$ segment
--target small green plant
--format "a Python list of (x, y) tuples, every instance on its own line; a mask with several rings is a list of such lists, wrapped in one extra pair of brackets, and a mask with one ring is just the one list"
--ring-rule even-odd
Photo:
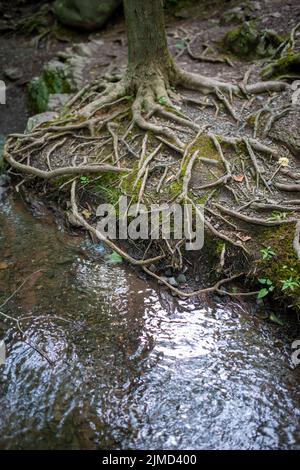
[(273, 211), (271, 215), (267, 220), (272, 222), (273, 221), (280, 221), (286, 219), (287, 215), (287, 213), (283, 212)]
[(175, 47), (180, 50), (182, 50), (186, 47), (187, 43), (185, 40), (181, 40), (175, 44)]
[(274, 288), (273, 282), (270, 279), (266, 278), (262, 279), (259, 279), (260, 285), (261, 283), (264, 287), (261, 288), (258, 294), (258, 299), (261, 299), (265, 297), (274, 290), (275, 286)]
[(282, 290), (289, 290), (294, 291), (295, 288), (300, 287), (300, 283), (298, 279), (295, 279), (292, 277), (289, 278), (280, 282), (284, 285), (282, 285)]
[(161, 98), (160, 96), (158, 100), (159, 104), (160, 104), (164, 106), (167, 105), (167, 98), (163, 96)]
[(123, 262), (123, 258), (116, 252), (113, 251), (112, 253), (106, 256), (107, 262), (110, 264), (121, 264)]
[(269, 260), (273, 258), (276, 254), (270, 246), (269, 247), (261, 249), (260, 252), (263, 260)]
[(81, 176), (80, 178), (80, 182), (82, 185), (86, 185), (90, 183), (90, 178), (86, 176)]

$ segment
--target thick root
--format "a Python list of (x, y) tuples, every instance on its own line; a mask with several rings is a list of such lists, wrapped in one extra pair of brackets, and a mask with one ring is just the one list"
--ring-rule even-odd
[[(184, 262), (181, 251), (182, 239), (173, 248), (166, 239), (160, 248), (164, 254), (145, 260), (146, 251), (142, 259), (135, 259), (102, 234), (86, 220), (77, 207), (76, 198), (76, 181), (80, 175), (100, 175), (106, 172), (119, 174), (124, 173), (133, 177), (132, 190), (137, 192), (138, 207), (147, 195), (147, 185), (154, 169), (161, 165), (164, 170), (155, 187), (158, 194), (165, 182), (182, 182), (182, 187), (171, 200), (191, 204), (197, 212), (197, 206), (192, 195), (194, 190), (200, 191), (217, 187), (223, 187), (229, 190), (241, 207), (237, 210), (206, 200), (208, 217), (204, 221), (205, 228), (215, 237), (249, 255), (248, 251), (234, 224), (222, 215), (248, 223), (267, 227), (297, 222), (294, 244), (295, 250), (300, 260), (299, 224), (298, 219), (272, 220), (250, 216), (240, 211), (244, 208), (259, 209), (259, 205), (269, 206), (271, 211), (275, 204), (268, 201), (267, 196), (279, 190), (288, 191), (300, 191), (298, 184), (278, 183), (275, 179), (277, 172), (270, 178), (266, 178), (260, 168), (258, 159), (253, 150), (279, 160), (280, 156), (277, 150), (252, 138), (241, 136), (219, 136), (210, 131), (206, 133), (218, 156), (218, 160), (212, 160), (193, 148), (208, 126), (201, 126), (180, 111), (173, 101), (178, 98), (170, 88), (170, 83), (158, 73), (138, 82), (127, 73), (119, 82), (108, 84), (102, 92), (89, 102), (90, 98), (95, 96), (96, 86), (86, 87), (67, 104), (73, 113), (68, 119), (35, 128), (31, 133), (9, 138), (4, 150), (4, 157), (11, 166), (19, 172), (46, 180), (69, 175), (75, 177), (62, 185), (71, 184), (71, 206), (74, 219), (84, 228), (133, 265), (143, 267), (144, 271), (171, 289), (178, 295), (187, 297), (212, 292), (231, 295), (242, 295), (224, 291), (220, 286), (238, 277), (233, 276), (220, 281), (212, 287), (201, 289), (194, 292), (185, 292), (175, 288), (151, 269), (145, 267), (151, 264), (156, 265), (164, 258), (170, 260), (170, 265), (181, 268)], [(213, 104), (203, 101), (194, 104), (218, 106), (217, 101), (221, 102), (228, 113), (236, 122), (240, 121), (239, 114), (234, 108), (233, 97), (284, 90), (288, 85), (283, 82), (269, 81), (249, 85), (247, 79), (241, 84), (233, 84), (183, 71), (176, 65), (172, 84), (214, 95)], [(246, 186), (234, 186), (235, 168), (237, 164), (228, 159), (223, 143), (235, 147), (239, 144), (246, 148), (246, 159), (254, 169), (257, 184), (252, 187), (246, 177)], [(73, 152), (93, 143), (99, 152), (93, 161), (89, 155), (81, 155), (80, 162), (72, 152), (70, 165), (57, 166), (57, 160), (53, 162), (52, 158), (70, 139)], [(191, 188), (193, 169), (197, 162), (204, 165), (221, 164), (222, 170), (213, 180), (209, 179), (199, 186)], [(177, 153), (172, 163), (158, 161), (157, 157), (165, 146)], [(131, 133), (135, 126), (145, 132), (140, 151), (134, 145)], [(120, 120), (130, 115), (131, 121), (125, 132), (120, 133)], [(41, 162), (36, 158), (33, 165), (31, 156), (44, 150), (45, 163)], [(155, 146), (152, 142), (150, 151), (148, 139), (149, 132), (160, 142)], [(177, 164), (175, 172), (167, 178), (169, 166)], [(106, 145), (111, 145), (111, 153), (102, 155)], [(126, 167), (121, 162), (127, 156)], [(177, 130), (184, 135), (180, 140)], [(178, 154), (182, 157), (178, 165)], [(122, 178), (118, 186), (122, 189)], [(255, 193), (259, 190), (259, 198)], [(220, 223), (226, 226), (220, 228)]]

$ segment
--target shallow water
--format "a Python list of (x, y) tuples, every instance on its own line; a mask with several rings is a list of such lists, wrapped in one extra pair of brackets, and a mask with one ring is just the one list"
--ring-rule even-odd
[(0, 339), (4, 337), (7, 347), (6, 366), (0, 366), (0, 444), (1, 448), (52, 449), (70, 448), (127, 449), (293, 449), (300, 448), (299, 423), (300, 408), (299, 369), (292, 370), (290, 359), (292, 341), (296, 338), (295, 324), (284, 328), (259, 320), (247, 307), (225, 301), (214, 303), (208, 299), (196, 302), (176, 300), (155, 285), (144, 281), (132, 270), (122, 265), (110, 265), (103, 261), (103, 246), (93, 248), (84, 238), (67, 236), (52, 224), (49, 217), (34, 218), (22, 205), (9, 199), (0, 204), (0, 262), (7, 264), (6, 269), (0, 269), (0, 305), (29, 274), (41, 268), (1, 310), (5, 313), (20, 319), (28, 341), (45, 352), (52, 365), (27, 343), (23, 342), (14, 322), (0, 318)]

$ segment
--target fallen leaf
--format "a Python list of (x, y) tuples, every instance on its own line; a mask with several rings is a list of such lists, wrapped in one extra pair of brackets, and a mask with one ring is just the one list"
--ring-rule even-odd
[(123, 258), (117, 253), (116, 252), (112, 252), (111, 254), (106, 257), (107, 260), (109, 264), (119, 264), (123, 262)]
[(239, 182), (239, 183), (243, 182), (243, 181), (245, 177), (244, 175), (234, 175), (233, 177), (234, 181)]
[(0, 270), (3, 270), (8, 268), (8, 264), (4, 262), (0, 262)]
[(281, 326), (285, 325), (284, 324), (282, 320), (278, 318), (275, 314), (271, 312), (269, 316), (269, 319), (273, 322)]
[(247, 235), (243, 235), (243, 234), (238, 233), (236, 234), (237, 238), (238, 238), (242, 241), (245, 242), (251, 240), (251, 236)]
[(92, 215), (90, 211), (86, 210), (84, 210), (83, 209), (82, 214), (86, 219), (89, 219), (91, 216)]

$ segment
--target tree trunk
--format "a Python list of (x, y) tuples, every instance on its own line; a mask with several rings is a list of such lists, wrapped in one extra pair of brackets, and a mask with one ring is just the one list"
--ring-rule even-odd
[(128, 42), (128, 73), (132, 76), (142, 79), (149, 77), (154, 73), (162, 75), (165, 80), (168, 82), (174, 69), (173, 61), (168, 49), (164, 21), (163, 0), (124, 0), (124, 5)]

